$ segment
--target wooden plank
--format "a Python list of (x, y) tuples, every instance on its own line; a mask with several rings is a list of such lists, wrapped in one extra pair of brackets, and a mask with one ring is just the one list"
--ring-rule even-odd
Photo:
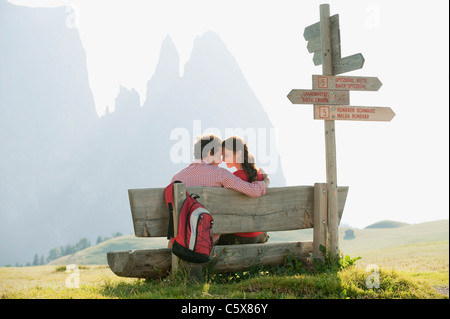
[[(252, 198), (233, 190), (219, 187), (188, 187), (187, 189), (190, 194), (194, 193), (200, 196), (199, 201), (209, 209), (214, 219), (213, 232), (217, 234), (258, 231), (274, 231), (313, 228), (313, 209), (314, 186), (292, 186), (290, 187), (279, 187), (269, 188), (264, 196)], [(152, 189), (132, 189), (128, 190), (135, 233), (136, 237), (163, 237), (167, 236), (169, 216), (168, 209), (165, 203), (164, 194), (164, 188), (156, 188)], [(339, 187), (340, 203), (340, 214), (342, 215), (349, 187)]]
[(169, 219), (168, 213), (168, 208), (165, 201), (164, 194), (164, 188), (155, 188), (151, 189), (132, 189), (128, 190), (129, 199), (133, 222), (135, 235), (138, 237), (162, 237), (167, 236), (167, 232)]
[[(305, 41), (309, 41), (314, 38), (320, 37), (320, 22), (318, 22), (306, 27), (303, 34)], [(339, 16), (340, 15), (336, 14), (332, 16), (331, 16), (330, 20), (332, 29), (339, 29)]]
[(171, 249), (167, 248), (162, 248), (158, 249), (130, 250), (107, 252), (107, 261), (110, 268), (116, 275), (124, 277), (143, 278), (160, 278), (168, 275), (172, 264), (172, 256)]
[(313, 243), (313, 253), (315, 257), (324, 257), (320, 249), (320, 245), (326, 247), (328, 234), (327, 233), (328, 226), (327, 221), (327, 185), (323, 183), (316, 183), (314, 186), (314, 220)]
[(312, 241), (307, 242), (285, 242), (258, 244), (240, 245), (215, 246), (212, 255), (212, 268), (214, 272), (221, 273), (241, 271), (246, 270), (253, 266), (279, 266), (284, 264), (288, 253), (296, 257), (296, 258), (304, 260), (309, 257), (312, 252)]
[(296, 89), (292, 89), (288, 95), (288, 99), (294, 104), (323, 104), (344, 105), (348, 105), (350, 102), (350, 98), (349, 91), (343, 91), (337, 90), (333, 91), (321, 90), (310, 90)]
[[(339, 21), (339, 15), (335, 15), (330, 18), (330, 22), (331, 34), (330, 33), (331, 41), (331, 52), (333, 60), (338, 61), (341, 57), (341, 48), (340, 44), (341, 42), (340, 38)], [(320, 21), (315, 25), (314, 34), (318, 34), (316, 36), (308, 40), (307, 48), (310, 53), (314, 52), (313, 59), (313, 63), (317, 66), (322, 64), (322, 38), (320, 34)]]
[[(188, 187), (188, 192), (200, 195), (199, 201), (209, 209), (214, 219), (213, 233), (225, 233), (255, 231), (259, 229), (263, 231), (295, 229), (304, 227), (304, 214), (310, 212), (312, 217), (312, 204), (313, 188), (306, 186), (284, 188), (270, 188), (264, 196), (256, 198), (252, 198), (231, 189), (217, 188)], [(158, 193), (163, 193), (164, 189), (149, 189), (143, 192), (148, 193), (148, 198), (154, 199), (151, 203), (146, 199), (142, 190), (130, 191), (135, 207), (131, 207), (135, 229), (136, 236), (140, 237), (165, 236), (167, 229), (168, 215), (164, 200)], [(137, 192), (139, 199), (133, 195)], [(160, 200), (160, 204), (155, 203)]]
[(316, 75), (312, 75), (313, 89), (316, 90), (326, 89), (327, 90), (340, 90), (363, 91), (378, 91), (382, 85), (382, 82), (376, 77), (347, 76), (336, 76)]
[[(340, 57), (340, 50), (337, 54), (332, 53), (333, 59), (333, 71), (332, 73), (336, 75), (356, 70), (362, 68), (364, 64), (364, 57), (360, 53), (350, 56), (343, 58)], [(314, 65), (318, 66), (322, 64), (322, 58), (321, 51), (315, 51), (313, 58)]]
[(345, 57), (335, 61), (333, 61), (333, 75), (336, 75), (360, 69), (363, 67), (365, 60), (362, 54), (358, 53), (353, 55)]
[(314, 119), (321, 120), (338, 120), (361, 121), (391, 121), (395, 115), (395, 114), (390, 107), (385, 107), (341, 106), (336, 107), (331, 105), (314, 105)]
[[(235, 245), (215, 246), (212, 251), (210, 262), (202, 265), (203, 267), (218, 273), (242, 271), (254, 266), (275, 266), (284, 264), (287, 254), (291, 254), (306, 264), (312, 260), (309, 257), (312, 250), (312, 242), (283, 242), (281, 243), (273, 243), (242, 245)], [(136, 250), (114, 251), (107, 253), (107, 260), (111, 270), (117, 275), (122, 277), (145, 278), (159, 278), (167, 276), (171, 267), (171, 250), (167, 248), (149, 249)]]
[(330, 17), (327, 17), (326, 33), (327, 40), (323, 40), (323, 34), (321, 34), (321, 30), (324, 26), (320, 24), (324, 21), (320, 21), (305, 28), (303, 36), (306, 41), (308, 41), (307, 48), (310, 53), (314, 52), (313, 63), (317, 66), (322, 64), (323, 60), (322, 48), (325, 47), (323, 43), (329, 41), (329, 47), (325, 50), (332, 55), (332, 68), (328, 75), (334, 74), (335, 75), (359, 69), (363, 67), (364, 63), (364, 57), (360, 53), (345, 57), (346, 58), (341, 58), (341, 42), (339, 26), (339, 15), (334, 15)]
[[(333, 50), (332, 51), (336, 53), (339, 53), (339, 58), (340, 56), (340, 32), (339, 28), (332, 30), (331, 37), (331, 45)], [(307, 45), (307, 49), (309, 53), (312, 53), (317, 52), (322, 50), (322, 43), (320, 35), (308, 41)]]
[[(313, 62), (315, 66), (318, 66), (322, 64), (322, 51), (315, 51), (313, 57)], [(340, 57), (341, 59), (341, 54), (340, 50), (336, 52), (336, 51), (333, 50), (331, 54), (332, 56), (333, 61), (339, 61)]]

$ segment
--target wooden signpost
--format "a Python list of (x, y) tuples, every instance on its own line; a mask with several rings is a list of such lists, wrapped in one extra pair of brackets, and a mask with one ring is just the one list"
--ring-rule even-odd
[(354, 76), (335, 76), (362, 68), (365, 61), (363, 56), (359, 53), (341, 58), (341, 42), (339, 24), (339, 15), (330, 16), (330, 9), (328, 4), (321, 4), (320, 9), (320, 21), (305, 28), (303, 35), (307, 42), (307, 48), (310, 53), (314, 53), (313, 61), (315, 65), (322, 65), (322, 75), (312, 75), (312, 90), (304, 89), (294, 89), (286, 96), (294, 104), (314, 104), (314, 119), (324, 120), (326, 156), (327, 196), (326, 206), (328, 213), (320, 222), (328, 224), (327, 249), (331, 258), (337, 259), (339, 252), (338, 226), (337, 170), (336, 157), (335, 120), (360, 121), (391, 121), (395, 114), (390, 107), (364, 106), (349, 106), (349, 91), (378, 91), (382, 85), (381, 81), (376, 77)]

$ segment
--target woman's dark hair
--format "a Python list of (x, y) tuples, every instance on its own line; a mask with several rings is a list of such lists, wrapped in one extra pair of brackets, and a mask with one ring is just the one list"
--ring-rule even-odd
[(234, 136), (228, 138), (222, 142), (222, 147), (232, 151), (235, 155), (238, 150), (242, 150), (243, 157), (242, 161), (241, 166), (247, 175), (247, 181), (251, 183), (252, 182), (257, 180), (257, 173), (258, 173), (256, 168), (255, 163), (253, 156), (249, 153), (247, 145), (243, 139), (239, 137)]

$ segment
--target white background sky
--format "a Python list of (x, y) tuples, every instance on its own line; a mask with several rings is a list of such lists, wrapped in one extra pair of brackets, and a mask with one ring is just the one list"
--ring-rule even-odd
[(342, 221), (356, 227), (364, 227), (374, 222), (386, 219), (415, 223), (448, 218), (449, 214), (449, 148), (448, 144), (449, 132), (449, 2), (445, 0), (416, 1), (354, 0), (319, 1), (281, 0), (229, 0), (225, 1), (205, 0), (68, 0), (54, 1), (8, 0), (12, 3), (30, 6), (71, 6), (67, 11), (67, 26), (78, 28), (87, 57), (90, 86), (93, 92), (98, 113), (103, 114), (107, 105), (112, 107), (120, 85), (137, 89), (144, 103), (147, 83), (155, 69), (162, 40), (168, 33), (180, 53), (180, 75), (190, 55), (195, 38), (207, 31), (216, 31), (236, 59), (249, 83), (277, 129), (279, 150), (288, 185), (311, 185), (317, 182), (325, 182), (325, 148), (323, 122), (313, 119), (312, 105), (292, 105), (286, 96), (291, 89), (312, 89), (311, 74), (321, 74), (321, 66), (314, 66), (302, 35), (305, 27), (319, 21), (319, 4), (330, 3), (331, 15), (338, 13), (340, 17), (341, 49), (343, 57), (361, 52), (365, 58), (364, 68), (345, 75), (377, 76), (384, 84), (378, 92), (350, 92), (351, 105), (392, 107), (397, 116), (390, 122), (336, 122), (337, 164), (338, 184), (351, 186)]

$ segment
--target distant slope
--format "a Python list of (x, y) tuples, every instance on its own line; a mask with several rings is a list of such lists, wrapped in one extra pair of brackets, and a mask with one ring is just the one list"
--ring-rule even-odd
[(167, 238), (138, 238), (133, 235), (127, 235), (114, 238), (103, 242), (95, 246), (89, 247), (72, 255), (64, 256), (53, 261), (48, 265), (56, 265), (79, 264), (87, 265), (100, 264), (107, 264), (106, 255), (108, 251), (129, 250), (138, 249), (159, 248), (167, 246)]
[[(449, 220), (441, 220), (411, 225), (407, 224), (401, 227), (393, 228), (385, 228), (353, 229), (355, 238), (351, 240), (344, 240), (345, 230), (350, 228), (344, 227), (339, 229), (339, 241), (340, 249), (343, 253), (352, 255), (374, 250), (383, 250), (410, 245), (419, 245), (428, 243), (448, 241), (449, 237)], [(62, 257), (50, 263), (52, 265), (65, 265), (73, 263), (78, 264), (107, 264), (106, 257), (106, 253), (110, 251), (155, 248), (166, 247), (167, 243), (166, 238), (137, 238), (132, 235), (117, 237), (80, 251), (73, 255)], [(313, 232), (312, 228), (298, 231), (270, 232), (270, 237), (269, 241), (273, 242), (282, 241), (307, 241), (312, 240)]]
[(421, 271), (431, 271), (434, 273), (447, 273), (447, 277), (446, 281), (448, 286), (449, 239), (449, 220), (440, 220), (431, 222), (409, 225), (393, 228), (372, 228), (359, 230), (354, 228), (355, 239), (349, 240), (342, 240), (340, 235), (340, 249), (343, 254), (354, 257), (358, 256), (362, 258), (357, 265), (364, 268), (371, 264), (374, 264), (387, 269), (393, 269)]
[(449, 220), (438, 220), (440, 221), (435, 221), (409, 225), (393, 228), (385, 228), (353, 229), (355, 237), (353, 240), (343, 240), (343, 237), (345, 229), (340, 229), (340, 249), (346, 253), (351, 253), (364, 252), (369, 250), (384, 249), (409, 245), (412, 245), (442, 241), (449, 241)]
[(365, 228), (365, 229), (376, 228), (395, 228), (404, 226), (409, 225), (409, 224), (402, 222), (392, 221), (388, 220), (384, 220), (370, 225), (366, 227)]

